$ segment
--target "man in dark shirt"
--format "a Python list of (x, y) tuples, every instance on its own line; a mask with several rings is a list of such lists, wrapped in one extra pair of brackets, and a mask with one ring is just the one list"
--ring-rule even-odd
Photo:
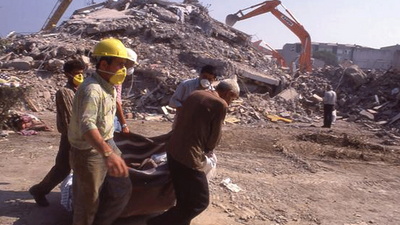
[(55, 164), (42, 181), (29, 189), (30, 194), (33, 195), (36, 202), (39, 206), (48, 206), (49, 204), (45, 196), (57, 185), (69, 175), (71, 169), (69, 163), (69, 154), (70, 144), (68, 140), (67, 131), (72, 109), (72, 104), (76, 89), (83, 80), (83, 76), (82, 74), (85, 67), (81, 61), (77, 60), (72, 60), (64, 63), (64, 72), (67, 78), (67, 84), (56, 92), (57, 125), (57, 129), (61, 135), (59, 150), (57, 154)]
[(211, 153), (218, 143), (221, 136), (221, 129), (227, 110), (229, 104), (239, 96), (239, 87), (236, 80), (231, 79), (220, 82), (216, 88), (216, 92), (207, 90), (201, 90), (195, 91), (185, 100), (173, 134), (167, 147), (168, 159), (168, 164), (170, 171), (177, 201), (175, 206), (170, 209), (166, 212), (149, 220), (147, 225), (189, 225), (192, 219), (206, 209), (209, 203), (209, 190), (206, 176), (202, 169), (206, 163), (206, 155)]

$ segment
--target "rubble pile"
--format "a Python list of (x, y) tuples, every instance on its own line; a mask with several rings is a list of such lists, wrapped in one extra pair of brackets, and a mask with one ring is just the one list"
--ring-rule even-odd
[[(305, 108), (315, 112), (322, 111), (322, 104), (318, 104), (321, 100), (324, 94), (324, 87), (329, 83), (337, 93), (337, 103), (336, 107), (338, 115), (350, 121), (362, 122), (376, 128), (386, 124), (394, 128), (398, 127), (396, 123), (400, 110), (399, 102), (400, 98), (400, 88), (399, 90), (400, 75), (399, 71), (392, 70), (384, 71), (368, 71), (365, 73), (358, 69), (351, 69), (352, 73), (348, 73), (349, 69), (339, 67), (335, 68), (329, 67), (323, 70), (317, 71), (308, 76), (302, 75), (295, 78), (291, 81), (290, 86), (295, 88), (302, 96), (299, 100)], [(359, 78), (354, 79), (355, 75)]]
[[(51, 103), (58, 87), (64, 84), (61, 68), (65, 61), (71, 58), (79, 58), (90, 66), (90, 52), (97, 41), (106, 37), (116, 37), (123, 41), (126, 46), (132, 48), (138, 53), (140, 65), (136, 68), (134, 80), (128, 78), (124, 84), (123, 96), (127, 99), (125, 110), (140, 113), (161, 113), (160, 107), (167, 104), (176, 87), (182, 80), (198, 76), (198, 69), (207, 64), (215, 65), (223, 79), (240, 73), (241, 65), (249, 65), (259, 71), (270, 71), (271, 61), (264, 55), (252, 47), (250, 43), (250, 36), (227, 26), (209, 17), (207, 9), (200, 5), (180, 4), (162, 1), (135, 1), (130, 4), (125, 1), (118, 1), (100, 8), (95, 8), (74, 15), (51, 33), (40, 33), (22, 36), (16, 35), (8, 37), (9, 43), (0, 58), (2, 71), (20, 76), (24, 73), (28, 74), (29, 83), (36, 85), (35, 89), (40, 90), (32, 99), (39, 109), (53, 110), (55, 105)], [(268, 74), (279, 79), (274, 73)]]
[(182, 80), (197, 77), (200, 68), (207, 64), (216, 65), (221, 80), (237, 74), (242, 91), (241, 101), (235, 102), (230, 112), (233, 121), (245, 124), (272, 120), (269, 116), (274, 115), (303, 122), (311, 122), (319, 120), (322, 115), (322, 100), (325, 84), (331, 84), (338, 93), (338, 115), (350, 120), (357, 121), (371, 120), (383, 124), (382, 120), (394, 125), (396, 121), (392, 121), (399, 111), (397, 102), (399, 90), (397, 73), (370, 72), (364, 73), (355, 66), (343, 68), (325, 68), (308, 75), (290, 75), (276, 66), (275, 62), (252, 46), (249, 35), (227, 26), (211, 18), (208, 14), (207, 8), (198, 3), (184, 4), (158, 0), (120, 0), (100, 4), (76, 11), (72, 17), (50, 32), (41, 32), (29, 35), (10, 35), (0, 43), (0, 73), (20, 78), (22, 86), (33, 86), (33, 91), (24, 105), (34, 111), (55, 110), (55, 91), (66, 83), (62, 70), (63, 63), (72, 58), (80, 58), (88, 67), (88, 75), (92, 70), (90, 53), (97, 42), (105, 37), (114, 37), (120, 39), (126, 46), (135, 50), (139, 57), (139, 66), (135, 68), (135, 75), (127, 78), (123, 85), (123, 99), (124, 109), (131, 118), (145, 119), (153, 117), (171, 119), (174, 115), (169, 115), (172, 111), (165, 107), (177, 86)]

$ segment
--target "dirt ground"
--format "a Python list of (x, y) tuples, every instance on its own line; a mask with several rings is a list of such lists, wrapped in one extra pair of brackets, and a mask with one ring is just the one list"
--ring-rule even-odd
[[(320, 128), (321, 123), (307, 124), (266, 123), (246, 126), (232, 125), (224, 125), (222, 141), (215, 151), (218, 158), (217, 175), (210, 181), (211, 203), (207, 210), (193, 221), (193, 225), (285, 224), (289, 225), (324, 224), (362, 225), (367, 224), (400, 224), (400, 149), (386, 138), (355, 123), (338, 121), (332, 130)], [(51, 206), (43, 208), (36, 206), (28, 191), (29, 187), (42, 179), (52, 166), (58, 149), (59, 135), (55, 129), (51, 132), (41, 132), (36, 136), (23, 136), (13, 133), (0, 141), (0, 224), (31, 225), (66, 225), (71, 223), (71, 216), (60, 204), (60, 193), (58, 187), (48, 196)], [(148, 136), (154, 136), (168, 132), (171, 126), (170, 122), (128, 121), (132, 131)], [(115, 225), (142, 225), (147, 216), (143, 216), (118, 220)], [(230, 178), (233, 183), (243, 189), (236, 194), (220, 184), (224, 178)], [(55, 114), (50, 112), (35, 114), (55, 128)]]

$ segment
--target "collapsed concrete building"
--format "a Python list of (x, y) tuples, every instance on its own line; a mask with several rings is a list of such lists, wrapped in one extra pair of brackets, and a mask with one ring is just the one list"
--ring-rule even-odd
[(353, 121), (359, 121), (378, 126), (385, 123), (395, 125), (397, 120), (393, 121), (400, 110), (397, 103), (398, 83), (398, 72), (393, 70), (367, 74), (355, 67), (343, 68), (325, 68), (306, 75), (291, 75), (280, 69), (270, 57), (254, 48), (248, 35), (211, 18), (208, 14), (207, 8), (195, 2), (191, 4), (175, 3), (158, 0), (138, 0), (132, 1), (120, 0), (89, 7), (76, 11), (74, 15), (53, 30), (29, 35), (12, 35), (2, 41), (3, 45), (0, 56), (0, 72), (20, 78), (21, 85), (34, 86), (34, 90), (25, 106), (33, 110), (55, 110), (55, 91), (66, 83), (61, 70), (64, 61), (73, 58), (80, 58), (90, 67), (90, 53), (94, 45), (103, 38), (110, 37), (120, 38), (127, 47), (133, 48), (138, 54), (140, 65), (136, 68), (134, 77), (128, 77), (123, 86), (123, 102), (126, 113), (137, 119), (163, 118), (168, 119), (172, 118), (164, 108), (167, 104), (177, 85), (183, 80), (198, 76), (198, 69), (207, 64), (215, 65), (222, 78), (227, 78), (237, 74), (242, 90), (241, 101), (235, 102), (229, 113), (228, 122), (238, 122), (244, 124), (262, 124), (270, 121), (269, 115), (277, 115), (299, 122), (315, 123), (320, 121), (322, 113), (320, 98), (323, 94), (325, 84), (333, 84), (338, 94), (338, 113), (340, 117)]
[[(8, 38), (10, 44), (6, 46), (5, 55), (1, 56), (2, 68), (13, 68), (26, 71), (35, 70), (40, 74), (51, 72), (59, 72), (62, 65), (68, 58), (75, 57), (81, 58), (86, 64), (90, 66), (90, 52), (96, 42), (105, 37), (115, 37), (121, 39), (127, 47), (134, 49), (138, 53), (140, 65), (136, 70), (135, 84), (139, 83), (145, 89), (136, 89), (136, 93), (127, 93), (128, 89), (124, 88), (126, 97), (138, 96), (145, 94), (148, 98), (146, 104), (153, 107), (166, 104), (175, 87), (181, 80), (197, 76), (197, 69), (207, 64), (216, 66), (221, 77), (225, 78), (235, 75), (264, 85), (263, 91), (273, 93), (281, 83), (281, 70), (272, 71), (270, 62), (267, 57), (253, 48), (250, 41), (250, 36), (237, 30), (231, 28), (209, 17), (206, 8), (198, 4), (181, 4), (164, 1), (119, 1), (103, 4), (77, 11), (71, 18), (49, 32), (40, 32), (36, 34), (22, 36), (16, 35)], [(145, 103), (142, 95), (139, 106)], [(132, 84), (131, 80), (127, 80), (126, 85)], [(138, 105), (134, 104), (136, 110)]]

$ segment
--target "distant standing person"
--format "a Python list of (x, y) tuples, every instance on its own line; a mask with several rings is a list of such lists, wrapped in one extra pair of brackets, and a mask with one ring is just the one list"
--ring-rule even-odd
[(78, 86), (84, 81), (83, 73), (85, 66), (80, 60), (72, 60), (65, 63), (63, 68), (67, 81), (65, 87), (60, 88), (56, 93), (56, 106), (57, 112), (56, 116), (57, 128), (61, 136), (58, 153), (56, 157), (55, 164), (41, 182), (33, 186), (29, 190), (30, 194), (32, 195), (39, 206), (48, 206), (49, 204), (45, 196), (57, 185), (65, 179), (69, 174), (71, 170), (69, 163), (69, 155), (70, 145), (67, 133), (71, 115), (73, 99)]
[(331, 85), (327, 85), (324, 97), (324, 125), (321, 127), (327, 128), (331, 128), (333, 117), (333, 113), (337, 99), (336, 92), (332, 90), (332, 86)]
[[(117, 94), (117, 100), (116, 104), (117, 108), (116, 115), (114, 122), (115, 133), (116, 132), (129, 133), (130, 131), (125, 119), (122, 106), (122, 85), (123, 84), (115, 85), (115, 86)], [(128, 59), (125, 65), (127, 72), (127, 76), (133, 76), (134, 70), (134, 65), (138, 65), (136, 52), (129, 48), (127, 48), (127, 51)]]
[(176, 115), (174, 119), (174, 123), (173, 127), (175, 127), (177, 118), (182, 107), (183, 103), (192, 92), (196, 90), (203, 90), (211, 88), (211, 84), (215, 81), (217, 76), (215, 67), (211, 65), (207, 65), (202, 68), (200, 72), (199, 77), (191, 79), (186, 80), (180, 83), (174, 93), (169, 102), (169, 106), (176, 109)]
[(236, 80), (230, 79), (219, 82), (216, 91), (204, 90), (198, 90), (193, 92), (185, 101), (183, 105), (173, 133), (167, 147), (167, 157), (168, 165), (171, 175), (176, 197), (176, 205), (164, 213), (151, 219), (146, 223), (149, 225), (189, 225), (192, 219), (194, 218), (206, 209), (209, 203), (209, 189), (206, 175), (202, 169), (206, 162), (206, 155), (211, 155), (220, 140), (222, 124), (225, 118), (228, 106), (231, 102), (239, 96), (239, 87)]

